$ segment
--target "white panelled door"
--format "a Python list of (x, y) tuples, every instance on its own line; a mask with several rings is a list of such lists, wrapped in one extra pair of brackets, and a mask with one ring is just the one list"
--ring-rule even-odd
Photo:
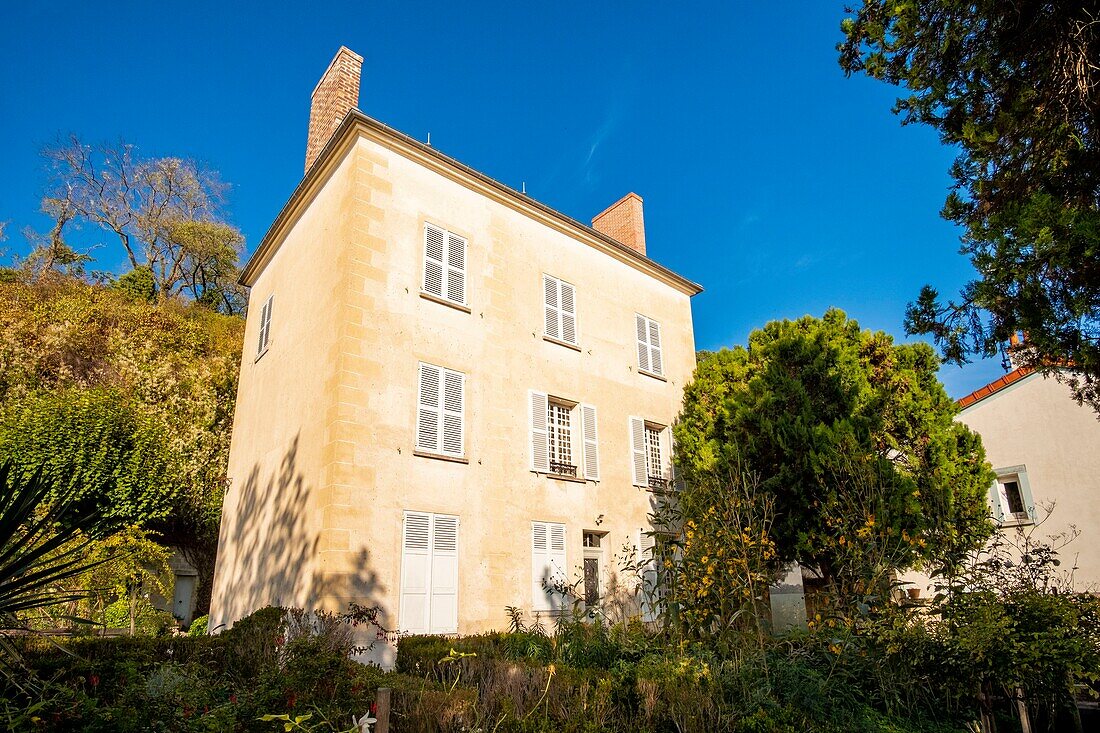
[(400, 631), (412, 633), (457, 633), (458, 532), (459, 521), (457, 516), (414, 512), (404, 513), (399, 621)]

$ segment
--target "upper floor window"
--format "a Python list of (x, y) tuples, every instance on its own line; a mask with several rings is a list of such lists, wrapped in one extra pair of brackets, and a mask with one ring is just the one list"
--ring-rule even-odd
[(599, 481), (599, 465), (596, 409), (593, 405), (582, 404), (551, 396), (543, 392), (530, 391), (530, 411), (531, 469), (538, 473)]
[(463, 306), (466, 306), (466, 265), (467, 239), (427, 222), (424, 228), (424, 264), (422, 290), (428, 295)]
[(672, 478), (671, 430), (667, 427), (651, 423), (639, 417), (630, 417), (629, 422), (632, 453), (631, 458), (631, 472), (634, 485), (660, 491), (668, 489)]
[(262, 307), (260, 318), (260, 323), (257, 354), (257, 359), (265, 353), (268, 348), (270, 340), (270, 333), (271, 319), (273, 300), (273, 295), (270, 295)]
[(550, 339), (573, 345), (577, 344), (575, 298), (575, 290), (573, 285), (552, 276), (544, 274), (543, 279), (545, 323), (545, 335)]
[(416, 424), (416, 450), (451, 457), (462, 457), (464, 438), (464, 373), (425, 363), (420, 363), (418, 381), (418, 404)]
[(657, 321), (636, 313), (636, 334), (638, 361), (638, 367), (640, 371), (647, 374), (659, 376), (663, 376), (663, 365), (661, 341), (660, 325)]
[(995, 519), (1000, 526), (1015, 526), (1034, 523), (1036, 519), (1035, 508), (1027, 472), (1025, 466), (1015, 466), (997, 470), (997, 478), (992, 491), (992, 501)]

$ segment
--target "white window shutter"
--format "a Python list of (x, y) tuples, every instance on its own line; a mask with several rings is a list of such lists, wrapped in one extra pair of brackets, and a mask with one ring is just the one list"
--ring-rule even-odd
[(441, 428), (440, 400), (442, 388), (443, 370), (436, 366), (420, 363), (419, 368), (418, 403), (416, 433), (416, 449), (439, 453)]
[(631, 416), (629, 420), (629, 425), (631, 445), (631, 470), (633, 485), (644, 487), (648, 485), (648, 479), (646, 461), (645, 428), (645, 421), (641, 418)]
[(596, 409), (593, 405), (582, 404), (580, 407), (584, 449), (584, 475), (586, 479), (596, 481), (600, 480), (599, 471), (597, 416)]
[(532, 522), (532, 588), (533, 610), (548, 610), (550, 606), (550, 599), (544, 587), (544, 581), (549, 581), (551, 577), (550, 573), (549, 534), (547, 524), (543, 522)]
[(649, 358), (650, 369), (654, 374), (663, 375), (663, 362), (661, 346), (660, 324), (651, 319), (648, 319), (648, 330), (650, 349), (650, 360)]
[(529, 418), (530, 430), (531, 470), (543, 473), (549, 473), (548, 432), (547, 428), (548, 410), (548, 397), (546, 393), (537, 392), (532, 390), (529, 394), (529, 403), (530, 409)]
[(1033, 523), (1038, 521), (1035, 505), (1028, 477), (1026, 471), (1020, 470), (1017, 476), (1021, 499), (1029, 519)]
[(545, 329), (546, 335), (557, 340), (561, 338), (559, 325), (560, 321), (559, 288), (557, 279), (544, 273), (544, 295)]
[(666, 427), (660, 433), (660, 445), (662, 465), (662, 476), (671, 483), (675, 478), (674, 473), (672, 443), (672, 432), (671, 427)]
[[(549, 528), (549, 555), (552, 581), (559, 586), (567, 581), (567, 562), (566, 551), (565, 528), (564, 524), (550, 523)], [(564, 606), (564, 596), (560, 593), (553, 593), (550, 600), (554, 610), (561, 610)]]
[(446, 298), (460, 304), (465, 304), (466, 300), (465, 274), (466, 270), (466, 254), (467, 244), (465, 239), (452, 233), (448, 233), (447, 258), (447, 285)]
[(457, 633), (458, 555), (458, 518), (450, 515), (433, 515), (432, 538), (431, 593), (429, 605), (429, 633), (435, 634), (448, 633)]
[(404, 516), (403, 531), (403, 541), (399, 622), (400, 630), (412, 633), (428, 633), (428, 597), (430, 585), (431, 561), (430, 535), (431, 515), (427, 514), (407, 512)]
[(443, 375), (442, 444), (442, 452), (447, 455), (458, 456), (463, 456), (464, 424), (464, 377), (462, 373), (450, 370), (443, 370)]
[(638, 565), (641, 570), (642, 591), (640, 595), (640, 603), (643, 622), (653, 622), (658, 618), (659, 579), (657, 561), (655, 554), (655, 538), (650, 531), (640, 528), (638, 532)]
[(429, 223), (425, 223), (424, 266), (423, 288), (426, 293), (439, 297), (445, 297), (444, 283), (446, 267), (445, 262), (445, 231)]
[(639, 369), (643, 371), (650, 371), (650, 351), (648, 337), (648, 326), (647, 319), (643, 316), (636, 314), (636, 331), (638, 362)]
[(265, 302), (261, 310), (260, 325), (257, 354), (262, 354), (267, 347), (270, 339), (270, 329), (273, 301), (273, 294)]
[(1007, 494), (1001, 481), (999, 479), (994, 481), (991, 487), (991, 502), (995, 521), (999, 524), (1005, 522), (1005, 515), (1008, 504)]
[(561, 317), (560, 339), (573, 345), (577, 343), (576, 324), (575, 297), (574, 285), (559, 280), (560, 292), (559, 300)]

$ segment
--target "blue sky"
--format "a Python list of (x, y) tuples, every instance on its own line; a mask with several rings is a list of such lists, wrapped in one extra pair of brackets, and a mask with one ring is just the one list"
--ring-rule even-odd
[[(644, 198), (649, 255), (707, 288), (693, 303), (697, 347), (710, 349), (745, 342), (750, 331), (771, 319), (815, 315), (838, 305), (866, 326), (902, 337), (903, 308), (925, 282), (954, 293), (972, 274), (954, 227), (939, 218), (953, 155), (929, 129), (901, 127), (890, 109), (897, 90), (863, 78), (845, 79), (835, 59), (844, 2), (802, 3), (485, 3), (27, 3), (7, 8), (0, 31), (0, 220), (9, 220), (8, 255), (24, 247), (20, 228), (48, 225), (36, 212), (44, 181), (38, 148), (69, 131), (89, 141), (124, 138), (146, 154), (196, 157), (231, 184), (229, 212), (252, 246), (258, 241), (302, 175), (310, 90), (341, 43), (365, 56), (360, 106), (364, 112), (433, 146), (507, 184), (527, 186), (528, 194), (584, 222), (632, 189)], [(1003, 373), (998, 360), (940, 373), (951, 394), (958, 397)], [(94, 252), (102, 270), (122, 265), (113, 248)], [(111, 242), (105, 235), (84, 230), (84, 243)]]

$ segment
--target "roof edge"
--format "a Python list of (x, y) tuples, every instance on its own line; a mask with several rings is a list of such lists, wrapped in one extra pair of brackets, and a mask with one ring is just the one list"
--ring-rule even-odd
[(379, 139), (390, 142), (400, 155), (402, 145), (460, 176), (467, 177), (496, 193), (503, 200), (511, 202), (516, 209), (529, 215), (538, 214), (559, 224), (558, 228), (580, 242), (601, 249), (641, 271), (650, 274), (690, 296), (703, 292), (701, 286), (612, 238), (440, 152), (434, 148), (380, 122), (353, 108), (348, 113), (282, 208), (242, 270), (239, 282), (248, 287), (263, 269), (278, 246), (301, 205), (305, 203), (325, 177), (331, 164), (338, 160), (356, 131), (373, 133)]
[(1035, 369), (1030, 367), (1019, 367), (956, 401), (960, 409), (964, 410), (1020, 381), (1033, 374), (1037, 373)]

